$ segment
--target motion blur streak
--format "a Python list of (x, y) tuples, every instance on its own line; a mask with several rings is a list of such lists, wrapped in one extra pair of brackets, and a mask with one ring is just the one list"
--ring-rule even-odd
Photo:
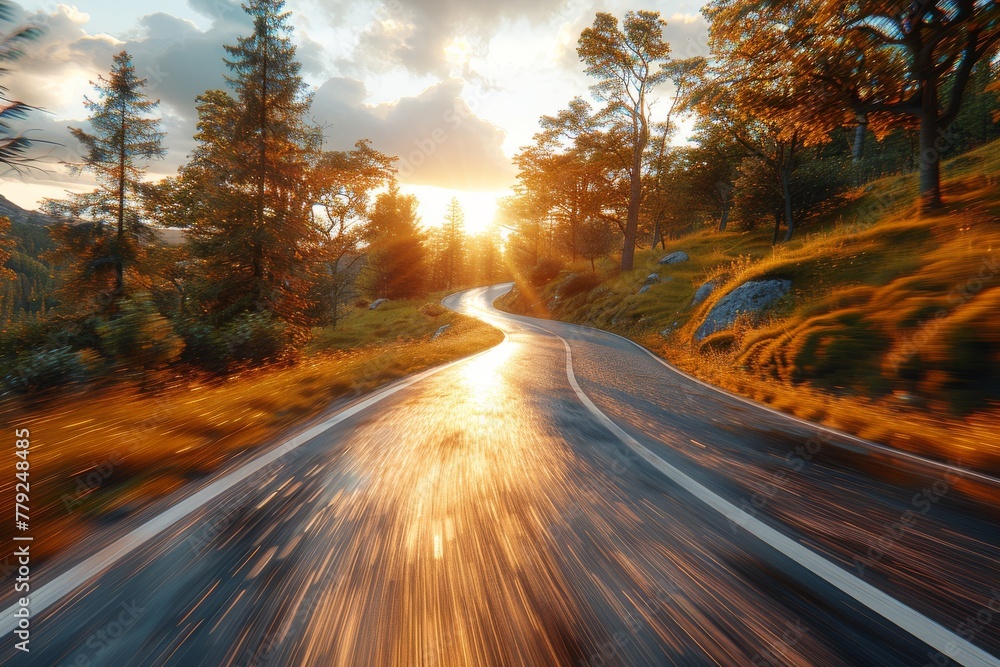
[[(904, 533), (881, 543), (878, 559), (866, 551), (909, 506), (915, 490), (935, 481), (933, 473), (848, 454), (830, 442), (798, 470), (789, 470), (785, 455), (810, 437), (798, 427), (675, 375), (621, 340), (566, 324), (532, 322), (490, 311), (487, 304), (504, 289), (491, 287), (452, 297), (447, 304), (493, 322), (508, 334), (500, 347), (420, 381), (319, 435), (159, 535), (33, 620), (31, 658), (15, 651), (9, 637), (0, 648), (0, 663), (16, 665), (331, 665), (356, 666), (629, 665), (921, 665), (937, 659), (929, 647), (847, 598), (832, 586), (728, 522), (628, 450), (583, 407), (567, 381), (564, 343), (540, 327), (570, 340), (578, 383), (597, 406), (643, 446), (738, 507), (766, 482), (771, 483), (755, 516), (849, 569), (855, 557), (867, 558), (863, 578), (949, 629), (989, 608), (1000, 547), (993, 508), (955, 492), (944, 495)], [(969, 639), (996, 655), (1000, 610)], [(128, 628), (116, 623), (124, 603), (136, 612)], [(94, 539), (113, 539), (122, 526)], [(59, 575), (55, 565), (42, 578)]]

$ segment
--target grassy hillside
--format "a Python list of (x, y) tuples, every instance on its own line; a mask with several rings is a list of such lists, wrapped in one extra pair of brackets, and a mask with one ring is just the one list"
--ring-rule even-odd
[[(357, 395), (393, 380), (488, 348), (502, 341), (503, 334), (488, 325), (421, 301), (388, 302), (377, 310), (357, 308), (348, 313), (337, 328), (314, 331), (314, 349), (295, 365), (262, 367), (223, 377), (192, 372), (162, 378), (153, 391), (125, 381), (86, 385), (41, 396), (10, 397), (0, 403), (0, 422), (6, 429), (29, 428), (31, 433), (32, 524), (40, 558), (61, 551), (107, 517), (127, 514), (232, 461), (236, 455), (271, 442), (281, 434), (328, 409), (334, 400)], [(13, 507), (14, 457), (9, 457), (9, 471), (0, 487), (0, 498)], [(13, 535), (13, 523), (0, 527), (0, 539), (6, 540)], [(432, 340), (434, 333), (444, 324), (451, 325), (445, 334)]]
[[(583, 264), (539, 289), (524, 284), (500, 306), (600, 327), (631, 337), (688, 371), (778, 408), (885, 443), (1000, 472), (1000, 448), (994, 436), (1000, 415), (1000, 145), (998, 141), (944, 164), (945, 209), (930, 217), (917, 216), (915, 174), (888, 178), (846, 194), (803, 223), (798, 239), (772, 249), (769, 231), (720, 233), (707, 230), (667, 243), (667, 252), (684, 250), (690, 261), (659, 267), (663, 251), (640, 253), (635, 271), (623, 274), (606, 264), (595, 280)], [(697, 341), (694, 333), (721, 298), (746, 281), (768, 278), (791, 279), (792, 291), (759, 317), (741, 317), (733, 327)], [(692, 296), (709, 279), (717, 286), (707, 300), (692, 308)], [(638, 293), (648, 274), (656, 272), (661, 278), (644, 294)]]

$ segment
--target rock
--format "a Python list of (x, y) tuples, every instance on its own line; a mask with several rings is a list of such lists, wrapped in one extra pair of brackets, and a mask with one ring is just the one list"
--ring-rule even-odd
[(663, 265), (669, 265), (684, 262), (689, 260), (689, 256), (684, 251), (678, 251), (673, 253), (672, 253), (665, 256), (658, 261), (658, 264)]
[(694, 296), (691, 303), (692, 307), (696, 306), (705, 301), (715, 288), (715, 283), (708, 281), (699, 287)]
[(680, 322), (675, 320), (671, 325), (667, 327), (660, 331), (660, 335), (664, 338), (669, 338), (676, 330), (679, 326)]
[(369, 307), (369, 310), (375, 310), (384, 303), (389, 300), (385, 298), (379, 298), (372, 302)]
[(651, 273), (645, 280), (644, 285), (651, 285), (659, 282), (660, 278), (659, 274), (655, 273)]
[(644, 285), (639, 289), (638, 294), (643, 294), (649, 291), (651, 285), (647, 284), (645, 285)]
[(445, 331), (449, 329), (451, 325), (449, 324), (445, 324), (438, 328), (436, 332), (432, 337), (432, 341), (438, 338), (445, 333)]
[(790, 280), (771, 279), (773, 280), (750, 281), (741, 285), (719, 300), (695, 334), (695, 340), (699, 341), (716, 332), (730, 327), (741, 313), (758, 313), (770, 306), (790, 291), (791, 285)]

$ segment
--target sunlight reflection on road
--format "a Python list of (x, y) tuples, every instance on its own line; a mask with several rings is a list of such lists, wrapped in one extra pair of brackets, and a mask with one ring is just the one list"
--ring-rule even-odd
[[(311, 655), (338, 658), (336, 664), (377, 664), (436, 664), (426, 658), (448, 644), (448, 664), (496, 664), (499, 649), (506, 664), (553, 664), (565, 661), (565, 649), (553, 645), (546, 626), (572, 623), (573, 611), (564, 606), (557, 616), (526, 601), (527, 587), (536, 588), (541, 597), (561, 598), (543, 593), (556, 582), (531, 580), (557, 572), (545, 533), (551, 507), (564, 503), (566, 456), (547, 434), (552, 432), (510, 380), (524, 365), (511, 362), (519, 353), (520, 344), (508, 341), (451, 372), (433, 378), (419, 394), (359, 428), (350, 447), (353, 468), (370, 471), (372, 483), (346, 499), (335, 523), (318, 529), (341, 534), (345, 523), (376, 523), (380, 528), (349, 544), (338, 560), (351, 566), (344, 574), (353, 585), (340, 589), (313, 621)], [(372, 591), (385, 588), (391, 582), (391, 597), (374, 606)], [(381, 642), (351, 628), (380, 627)]]

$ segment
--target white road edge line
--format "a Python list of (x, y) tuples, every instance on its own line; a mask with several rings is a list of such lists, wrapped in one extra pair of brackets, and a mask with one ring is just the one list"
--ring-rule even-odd
[(928, 645), (966, 667), (998, 667), (1000, 660), (932, 620), (864, 581), (813, 551), (796, 542), (730, 503), (656, 455), (623, 430), (595, 405), (579, 386), (573, 368), (571, 348), (567, 340), (552, 332), (546, 332), (559, 338), (565, 346), (567, 375), (571, 386), (583, 405), (617, 438), (663, 474), (710, 507), (843, 592)]
[[(295, 436), (222, 477), (141, 525), (92, 556), (30, 593), (30, 609), (33, 618), (101, 573), (155, 537), (247, 478), (336, 425), (364, 411), (400, 391), (426, 378), (473, 359), (490, 351), (491, 349), (427, 370), (398, 382), (360, 402), (341, 410), (325, 421)], [(18, 625), (14, 613), (21, 606), (16, 603), (5, 609), (0, 620), (0, 635), (9, 635)]]
[[(935, 460), (865, 439), (829, 426), (813, 422), (753, 400), (702, 380), (678, 368), (637, 342), (619, 334), (587, 325), (517, 315), (499, 310), (490, 305), (499, 314), (511, 317), (525, 325), (524, 318), (535, 319), (542, 322), (567, 325), (577, 327), (617, 338), (635, 347), (672, 372), (710, 390), (724, 395), (752, 407), (766, 411), (776, 416), (798, 424), (851, 442), (864, 448), (882, 453), (892, 458), (903, 459), (996, 486), (1000, 486), (1000, 479), (984, 473), (979, 472), (957, 465)], [(558, 336), (556, 333), (537, 325), (529, 325), (547, 333)]]

